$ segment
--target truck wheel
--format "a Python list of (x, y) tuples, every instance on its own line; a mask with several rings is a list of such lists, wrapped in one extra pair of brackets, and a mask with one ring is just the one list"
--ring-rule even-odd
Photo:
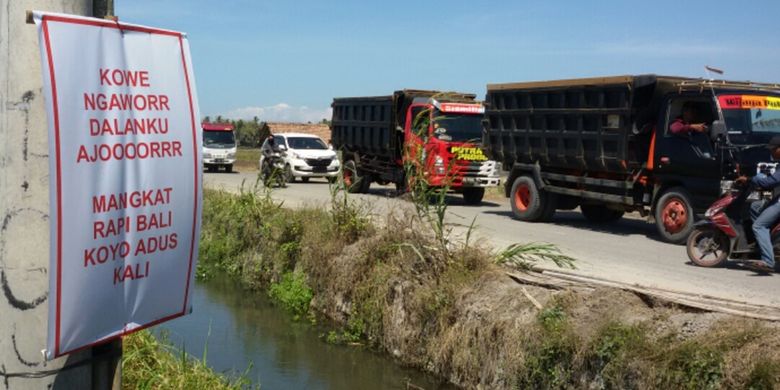
[(556, 213), (558, 201), (558, 197), (557, 194), (545, 192), (544, 190), (540, 190), (543, 203), (543, 210), (539, 218), (539, 221), (544, 222), (548, 222), (552, 220), (555, 213)]
[(522, 221), (527, 221), (534, 222), (539, 221), (545, 212), (546, 194), (539, 191), (533, 179), (527, 176), (521, 176), (515, 179), (510, 192), (510, 202), (514, 217)]
[(481, 203), (485, 193), (485, 188), (479, 187), (464, 188), (462, 193), (464, 201), (467, 205), (478, 205)]
[(398, 195), (406, 193), (408, 191), (408, 187), (406, 182), (404, 179), (403, 181), (395, 182), (395, 186), (396, 192)]
[(302, 177), (301, 180), (304, 183), (308, 183), (310, 179), (309, 177)]
[(233, 169), (233, 164), (229, 164), (225, 166), (225, 169), (226, 173), (231, 173)]
[(581, 212), (587, 220), (593, 223), (608, 223), (615, 222), (621, 219), (624, 214), (623, 211), (609, 209), (604, 205), (591, 205), (585, 204), (580, 206)]
[(680, 244), (685, 242), (693, 227), (694, 223), (694, 214), (691, 206), (690, 197), (685, 189), (681, 187), (675, 187), (665, 191), (656, 204), (654, 214), (658, 231), (662, 238), (666, 241), (671, 243)]
[(372, 177), (369, 175), (365, 174), (361, 176), (360, 184), (360, 188), (359, 192), (362, 193), (368, 193), (372, 182)]
[(354, 160), (348, 160), (344, 165), (342, 169), (342, 179), (345, 187), (349, 193), (360, 193), (362, 189), (363, 185), (363, 178), (359, 174)]

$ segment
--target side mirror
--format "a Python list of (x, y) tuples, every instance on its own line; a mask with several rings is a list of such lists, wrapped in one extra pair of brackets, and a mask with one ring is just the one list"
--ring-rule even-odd
[(710, 131), (710, 136), (712, 140), (721, 140), (727, 134), (727, 130), (725, 122), (721, 120), (715, 120), (712, 124)]
[(278, 150), (283, 152), (287, 150), (287, 147), (284, 145), (278, 145), (277, 148)]

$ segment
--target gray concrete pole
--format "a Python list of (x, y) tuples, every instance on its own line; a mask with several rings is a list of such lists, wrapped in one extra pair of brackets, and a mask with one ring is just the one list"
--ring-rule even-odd
[(25, 24), (25, 11), (33, 9), (82, 15), (93, 15), (93, 0), (0, 0), (0, 389), (44, 389), (48, 388), (83, 389), (92, 387), (92, 368), (90, 364), (60, 371), (63, 366), (77, 364), (91, 358), (93, 351), (87, 351), (49, 362), (44, 361), (41, 351), (45, 346), (49, 297), (48, 289), (49, 241), (49, 197), (48, 140), (37, 33), (34, 25)]

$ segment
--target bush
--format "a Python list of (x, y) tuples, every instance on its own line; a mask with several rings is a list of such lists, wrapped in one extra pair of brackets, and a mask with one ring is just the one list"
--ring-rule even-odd
[(312, 291), (308, 286), (303, 275), (299, 273), (289, 272), (283, 275), (282, 280), (278, 283), (272, 283), (269, 289), (269, 296), (275, 301), (279, 303), (289, 312), (294, 315), (296, 321), (308, 313), (311, 300), (313, 296)]

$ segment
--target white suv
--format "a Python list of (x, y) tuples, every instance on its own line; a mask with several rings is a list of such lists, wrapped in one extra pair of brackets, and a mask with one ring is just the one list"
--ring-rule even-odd
[(304, 182), (308, 182), (309, 178), (316, 177), (325, 177), (331, 182), (335, 182), (339, 175), (340, 164), (335, 151), (330, 147), (319, 137), (311, 134), (293, 133), (279, 133), (268, 137), (261, 147), (262, 152), (259, 162), (259, 166), (261, 170), (266, 156), (273, 146), (282, 152), (282, 157), (285, 162), (285, 176), (288, 182), (294, 182), (296, 178), (300, 178)]

